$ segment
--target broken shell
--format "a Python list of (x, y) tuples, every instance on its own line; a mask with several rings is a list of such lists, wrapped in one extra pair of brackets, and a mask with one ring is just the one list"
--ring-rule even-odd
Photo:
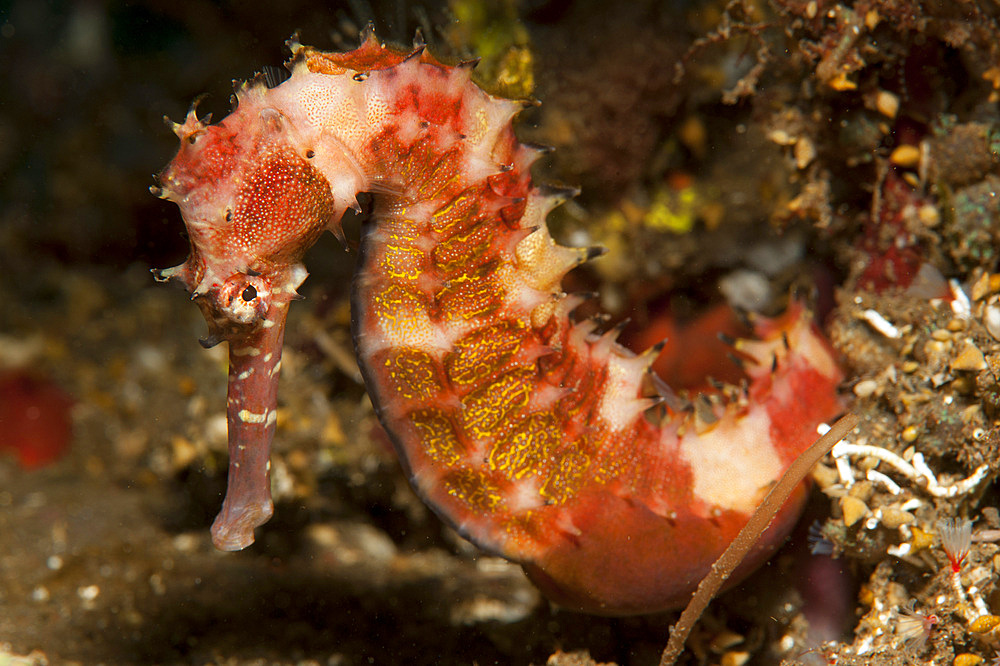
[(868, 507), (863, 501), (855, 497), (849, 496), (844, 496), (840, 501), (845, 526), (850, 527), (868, 513)]
[(839, 476), (836, 470), (823, 464), (817, 464), (813, 469), (811, 474), (813, 479), (821, 489), (825, 489), (839, 482)]
[(973, 284), (970, 290), (970, 297), (974, 300), (980, 300), (990, 293), (990, 274), (984, 272)]
[(910, 542), (912, 552), (915, 552), (929, 548), (934, 544), (935, 538), (933, 534), (925, 531), (918, 527), (912, 527), (912, 536)]
[(911, 514), (898, 508), (890, 507), (883, 510), (881, 521), (883, 525), (889, 529), (897, 529), (903, 525), (909, 525), (915, 523), (917, 519)]
[(852, 497), (859, 499), (864, 502), (867, 502), (873, 495), (875, 490), (874, 485), (871, 481), (863, 480), (854, 484), (851, 488), (848, 494)]
[(955, 371), (972, 371), (977, 372), (986, 369), (987, 365), (983, 354), (972, 341), (967, 340), (958, 355), (951, 363), (951, 369)]

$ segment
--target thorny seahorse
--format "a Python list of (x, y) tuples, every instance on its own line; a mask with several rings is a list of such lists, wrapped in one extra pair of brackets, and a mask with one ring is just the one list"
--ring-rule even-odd
[[(567, 193), (531, 184), (530, 166), (544, 150), (517, 141), (511, 122), (525, 103), (493, 97), (471, 82), (471, 64), (444, 65), (420, 47), (407, 52), (384, 46), (370, 32), (357, 50), (328, 54), (291, 42), (290, 78), (272, 89), (259, 79), (239, 87), (233, 112), (214, 126), (190, 111), (184, 123), (173, 125), (182, 145), (152, 191), (179, 205), (190, 237), (191, 253), (183, 265), (156, 272), (159, 279), (181, 280), (209, 322), (207, 345), (229, 342), (229, 486), (211, 533), (218, 548), (236, 551), (254, 542), (253, 530), (272, 516), (268, 453), (275, 429), (277, 386), (287, 308), (307, 275), (300, 259), (326, 229), (342, 237), (341, 218), (360, 192), (375, 193), (373, 217), (365, 226), (352, 296), (353, 332), (357, 355), (372, 402), (418, 493), (445, 521), (482, 549), (517, 562), (552, 601), (602, 615), (650, 612), (680, 606), (788, 464), (815, 439), (817, 425), (841, 410), (835, 388), (842, 375), (804, 308), (795, 302), (779, 320), (757, 320), (755, 340), (739, 340), (735, 347), (749, 379), (748, 386), (701, 398), (693, 411), (657, 405), (656, 380), (648, 369), (657, 349), (634, 355), (590, 320), (575, 322), (570, 315), (584, 297), (562, 293), (561, 278), (595, 252), (559, 246), (549, 235), (545, 216)], [(800, 488), (737, 574), (750, 572), (789, 531), (806, 493)]]

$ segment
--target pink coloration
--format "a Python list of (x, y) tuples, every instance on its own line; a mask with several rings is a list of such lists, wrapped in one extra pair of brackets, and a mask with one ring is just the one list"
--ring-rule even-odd
[(39, 468), (52, 463), (64, 455), (69, 448), (72, 436), (70, 410), (73, 400), (52, 382), (23, 370), (11, 370), (0, 373), (0, 452), (9, 451), (14, 453), (22, 467), (29, 469)]
[[(649, 612), (681, 605), (775, 480), (816, 437), (816, 426), (840, 410), (835, 388), (841, 376), (830, 351), (798, 302), (782, 318), (755, 322), (756, 339), (735, 343), (749, 382), (700, 399), (688, 410), (674, 398), (662, 406), (649, 367), (656, 353), (635, 355), (615, 342), (616, 331), (599, 335), (595, 321), (574, 323), (569, 315), (582, 299), (561, 292), (563, 275), (598, 252), (562, 247), (551, 240), (544, 218), (568, 193), (532, 185), (529, 168), (542, 151), (517, 142), (511, 120), (523, 104), (490, 96), (471, 83), (469, 66), (445, 66), (420, 49), (408, 54), (386, 48), (370, 36), (351, 53), (322, 53), (293, 43), (292, 76), (273, 90), (258, 82), (237, 91), (238, 108), (216, 126), (205, 125), (192, 113), (176, 130), (183, 147), (160, 177), (159, 193), (179, 204), (191, 237), (192, 252), (185, 264), (158, 274), (183, 281), (209, 321), (211, 343), (226, 340), (230, 346), (229, 420), (231, 461), (229, 491), (212, 531), (219, 548), (244, 548), (271, 512), (266, 460), (273, 433), (280, 348), (286, 308), (306, 274), (298, 261), (325, 228), (340, 234), (339, 220), (361, 190), (377, 193), (373, 218), (365, 227), (352, 298), (355, 346), (371, 399), (419, 494), (448, 522), (480, 547), (518, 562), (552, 599), (575, 608), (609, 615)], [(757, 564), (787, 533), (805, 496), (802, 488), (779, 515), (742, 573)]]
[(920, 195), (895, 172), (890, 170), (882, 184), (880, 196), (876, 197), (873, 211), (866, 225), (860, 247), (867, 261), (858, 283), (859, 288), (879, 293), (891, 288), (905, 289), (913, 283), (927, 254), (920, 237), (908, 224), (920, 207), (928, 202)]
[(915, 610), (914, 603), (912, 599), (906, 606), (900, 609), (896, 627), (896, 634), (901, 640), (904, 648), (918, 654), (923, 651), (934, 627), (940, 620), (936, 614), (928, 614)]

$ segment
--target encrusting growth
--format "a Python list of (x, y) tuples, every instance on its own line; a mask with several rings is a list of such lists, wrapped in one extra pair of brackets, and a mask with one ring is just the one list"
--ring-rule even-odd
[[(325, 229), (340, 235), (340, 218), (362, 191), (376, 194), (373, 217), (365, 226), (352, 296), (353, 330), (359, 363), (376, 410), (417, 490), (442, 518), (480, 547), (521, 563), (534, 582), (557, 603), (606, 615), (649, 612), (681, 605), (783, 471), (815, 439), (817, 425), (841, 411), (835, 388), (841, 376), (830, 351), (798, 302), (780, 319), (756, 321), (756, 340), (735, 343), (749, 381), (745, 390), (725, 391), (702, 400), (693, 414), (676, 410), (649, 391), (648, 367), (656, 353), (632, 354), (590, 321), (574, 322), (570, 315), (583, 298), (561, 292), (561, 277), (597, 252), (557, 245), (546, 230), (546, 214), (568, 194), (532, 184), (529, 167), (543, 151), (517, 141), (511, 122), (524, 103), (491, 97), (471, 82), (469, 65), (445, 66), (421, 48), (406, 53), (383, 46), (369, 33), (358, 50), (328, 54), (292, 43), (291, 77), (273, 89), (258, 80), (237, 90), (237, 109), (213, 126), (191, 114), (176, 129), (182, 148), (161, 175), (156, 193), (178, 203), (189, 231), (192, 252), (184, 264), (157, 274), (183, 282), (209, 321), (208, 343), (229, 342), (230, 483), (212, 534), (218, 547), (232, 551), (253, 543), (253, 530), (273, 512), (268, 487), (268, 452), (273, 433), (284, 316), (306, 274), (300, 259)], [(805, 495), (800, 486), (740, 572), (748, 572), (789, 530)]]

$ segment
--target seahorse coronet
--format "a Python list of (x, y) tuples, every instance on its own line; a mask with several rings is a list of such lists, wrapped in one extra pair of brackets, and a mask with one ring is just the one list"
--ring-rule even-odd
[[(363, 191), (375, 194), (372, 219), (365, 224), (352, 291), (352, 329), (360, 367), (378, 417), (393, 441), (418, 494), (449, 524), (484, 550), (515, 560), (555, 602), (594, 613), (617, 614), (651, 612), (681, 605), (769, 487), (815, 437), (816, 427), (841, 409), (835, 389), (842, 375), (804, 306), (794, 302), (785, 317), (755, 322), (758, 338), (735, 344), (749, 377), (744, 389), (729, 388), (680, 410), (681, 401), (649, 372), (658, 348), (637, 355), (617, 343), (618, 327), (601, 333), (599, 322), (570, 317), (587, 295), (563, 293), (564, 274), (603, 252), (598, 248), (570, 248), (553, 241), (545, 217), (576, 190), (532, 183), (530, 167), (548, 149), (518, 142), (512, 120), (531, 101), (496, 98), (473, 84), (470, 64), (446, 65), (421, 46), (406, 51), (384, 46), (368, 31), (357, 50), (329, 54), (290, 40), (289, 78), (271, 88), (261, 76), (236, 88), (234, 111), (213, 126), (190, 111), (183, 124), (172, 126), (182, 145), (153, 190), (179, 205), (192, 243), (187, 262), (156, 275), (184, 283), (209, 321), (210, 341), (229, 341), (230, 486), (212, 534), (218, 547), (232, 550), (245, 547), (273, 510), (268, 485), (268, 457), (276, 420), (277, 388), (286, 312), (306, 274), (302, 258), (324, 230), (341, 235), (340, 219)], [(777, 519), (744, 571), (760, 561), (789, 530), (805, 493), (801, 489)]]

